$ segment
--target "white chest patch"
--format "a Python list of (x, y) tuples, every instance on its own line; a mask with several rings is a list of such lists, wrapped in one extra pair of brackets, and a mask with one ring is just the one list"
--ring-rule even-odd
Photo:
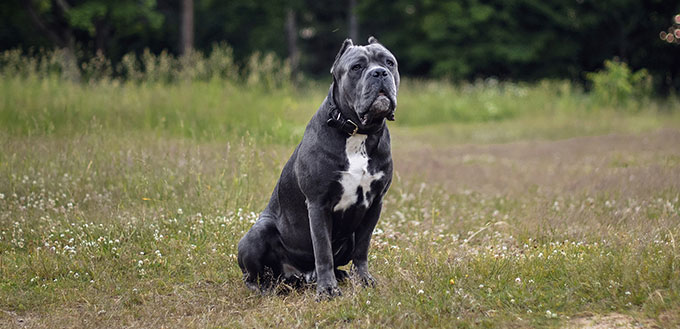
[(349, 165), (347, 170), (342, 172), (340, 181), (343, 191), (340, 201), (333, 208), (334, 211), (343, 211), (347, 209), (358, 202), (358, 196), (357, 192), (360, 186), (363, 194), (363, 198), (362, 202), (364, 207), (369, 207), (368, 199), (371, 183), (383, 177), (384, 173), (380, 171), (372, 175), (368, 170), (368, 165), (369, 159), (366, 152), (365, 143), (367, 135), (361, 134), (356, 134), (347, 138), (345, 150)]

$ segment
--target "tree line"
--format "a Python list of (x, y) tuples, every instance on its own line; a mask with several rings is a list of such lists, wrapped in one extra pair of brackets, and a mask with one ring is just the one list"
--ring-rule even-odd
[(272, 52), (279, 57), (288, 59), (293, 70), (312, 77), (324, 77), (342, 40), (350, 36), (358, 43), (364, 43), (368, 36), (374, 35), (397, 55), (401, 72), (409, 76), (450, 79), (454, 81), (493, 77), (512, 80), (565, 79), (584, 81), (585, 73), (601, 68), (605, 60), (612, 59), (627, 63), (634, 70), (645, 68), (653, 75), (657, 90), (680, 89), (680, 15), (680, 3), (673, 0), (460, 0), (456, 1), (410, 0), (379, 1), (375, 0), (314, 1), (306, 0), (281, 1), (245, 0), (10, 0), (0, 3), (0, 50), (19, 48), (26, 50), (55, 47), (68, 50), (77, 59), (92, 57), (99, 52), (117, 63), (128, 52), (142, 53), (147, 48), (154, 54), (166, 50), (179, 56), (192, 49), (207, 52), (215, 43), (226, 42), (232, 47), (237, 61), (244, 61), (254, 52)]

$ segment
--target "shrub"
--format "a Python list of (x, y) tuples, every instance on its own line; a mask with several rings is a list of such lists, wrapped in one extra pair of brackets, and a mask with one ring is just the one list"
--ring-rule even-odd
[(263, 56), (256, 52), (242, 68), (235, 63), (232, 48), (224, 43), (216, 43), (209, 54), (204, 54), (198, 51), (192, 51), (182, 57), (176, 57), (165, 50), (156, 55), (147, 49), (141, 54), (129, 53), (123, 56), (119, 63), (114, 64), (100, 52), (89, 58), (81, 56), (77, 58), (60, 49), (25, 53), (18, 49), (0, 52), (0, 76), (9, 77), (25, 77), (45, 78), (52, 77), (88, 83), (113, 80), (126, 81), (138, 83), (172, 83), (180, 81), (209, 81), (215, 79), (251, 85), (262, 85), (264, 89), (286, 86), (290, 77), (290, 65), (285, 61), (280, 60), (273, 54), (267, 54)]
[(615, 60), (606, 60), (604, 64), (605, 68), (597, 72), (593, 72), (587, 73), (586, 77), (592, 84), (592, 90), (595, 100), (601, 105), (607, 105), (619, 108), (638, 108), (641, 103), (649, 100), (652, 92), (652, 79), (649, 73), (644, 68), (633, 73), (626, 63)]

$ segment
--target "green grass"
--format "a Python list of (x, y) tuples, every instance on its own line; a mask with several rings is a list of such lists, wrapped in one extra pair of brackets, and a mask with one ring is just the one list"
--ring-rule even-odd
[[(265, 142), (291, 145), (300, 140), (306, 124), (327, 93), (327, 86), (320, 83), (308, 82), (298, 88), (266, 88), (248, 87), (226, 80), (199, 81), (170, 84), (147, 82), (137, 83), (108, 80), (87, 84), (74, 83), (55, 78), (7, 78), (0, 81), (0, 128), (10, 135), (70, 136), (108, 131), (113, 133), (123, 131), (163, 137), (173, 137), (204, 141), (224, 140), (246, 135)], [(567, 82), (545, 82), (533, 85), (507, 83), (456, 85), (430, 81), (406, 80), (402, 85), (395, 127), (412, 127), (413, 131), (437, 129), (441, 132), (429, 135), (483, 142), (483, 136), (469, 136), (473, 134), (488, 133), (491, 141), (513, 140), (519, 138), (559, 138), (606, 133), (625, 127), (636, 131), (649, 129), (678, 122), (677, 102), (647, 102), (630, 113), (622, 113), (614, 109), (595, 105), (589, 96)], [(443, 131), (452, 127), (458, 131), (454, 137)], [(484, 132), (488, 126), (501, 127), (493, 132)]]
[(400, 91), (397, 121), (391, 124), (396, 174), (370, 249), (369, 264), (380, 285), (368, 290), (349, 282), (341, 284), (343, 297), (317, 304), (312, 288), (280, 296), (259, 296), (245, 289), (235, 260), (236, 244), (266, 203), (282, 167), (303, 132), (304, 126), (327, 92), (327, 85), (311, 83), (299, 88), (258, 89), (219, 80), (176, 84), (102, 82), (79, 85), (56, 79), (0, 78), (0, 311), (0, 326), (65, 327), (479, 327), (558, 327), (570, 324), (576, 318), (621, 313), (643, 323), (668, 327), (680, 325), (680, 241), (680, 164), (678, 107), (673, 101), (656, 101), (634, 111), (594, 106), (588, 95), (564, 83), (459, 85), (407, 80)]

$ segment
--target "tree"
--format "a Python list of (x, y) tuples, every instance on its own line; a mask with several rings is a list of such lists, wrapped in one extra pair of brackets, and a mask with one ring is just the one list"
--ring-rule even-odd
[(296, 77), (298, 74), (299, 59), (300, 57), (297, 38), (298, 31), (296, 21), (296, 17), (295, 12), (293, 8), (288, 8), (286, 15), (286, 22), (285, 26), (288, 48), (288, 56), (291, 68), (291, 74)]
[(194, 4), (193, 0), (182, 0), (181, 14), (180, 39), (180, 44), (179, 48), (180, 54), (186, 54), (193, 49), (194, 39)]
[(359, 28), (358, 19), (356, 11), (356, 0), (349, 0), (348, 14), (349, 20), (348, 24), (349, 26), (348, 31), (349, 29), (349, 37), (356, 42), (359, 40)]
[(23, 4), (25, 9), (34, 25), (57, 47), (66, 49), (71, 53), (75, 52), (76, 44), (80, 42), (85, 45), (92, 44), (95, 51), (106, 54), (111, 46), (111, 40), (115, 34), (116, 39), (124, 38), (141, 33), (149, 29), (157, 29), (163, 24), (163, 16), (156, 12), (154, 0), (139, 1), (131, 0), (122, 0), (114, 2), (105, 0), (24, 0)]

